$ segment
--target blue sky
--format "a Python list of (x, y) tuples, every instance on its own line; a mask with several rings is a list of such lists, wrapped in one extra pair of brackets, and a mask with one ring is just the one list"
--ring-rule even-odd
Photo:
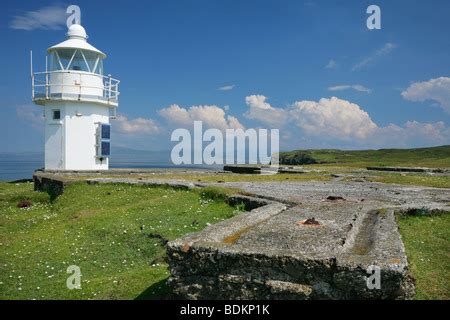
[[(29, 50), (33, 48), (36, 70), (44, 70), (46, 48), (64, 40), (66, 31), (64, 9), (71, 3), (81, 7), (82, 25), (86, 28), (90, 43), (109, 55), (105, 63), (106, 72), (121, 80), (120, 118), (113, 123), (115, 144), (139, 149), (160, 150), (171, 148), (170, 133), (173, 128), (193, 126), (188, 122), (201, 119), (210, 127), (279, 128), (282, 149), (331, 147), (352, 148), (407, 147), (450, 144), (450, 1), (401, 0), (393, 1), (331, 1), (309, 0), (284, 1), (167, 0), (161, 1), (80, 1), (69, 3), (49, 1), (17, 1), (4, 3), (0, 15), (0, 37), (5, 45), (0, 52), (3, 75), (0, 80), (0, 151), (40, 151), (43, 147), (43, 133), (39, 107), (32, 104), (29, 74)], [(368, 30), (366, 26), (366, 9), (371, 3), (381, 7), (382, 30)]]

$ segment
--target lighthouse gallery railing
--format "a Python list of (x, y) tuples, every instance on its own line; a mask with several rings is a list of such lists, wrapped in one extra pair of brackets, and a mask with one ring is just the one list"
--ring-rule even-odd
[[(36, 100), (58, 98), (72, 100), (98, 100), (104, 103), (113, 104), (118, 104), (118, 98), (120, 94), (118, 86), (119, 86), (120, 81), (109, 76), (105, 76), (97, 74), (69, 70), (71, 71), (60, 71), (38, 72), (32, 74), (32, 99)], [(68, 83), (64, 83), (64, 76), (60, 77), (61, 81), (57, 81), (51, 80), (52, 75), (57, 75), (70, 74), (72, 77), (75, 76), (75, 82), (73, 78)], [(92, 79), (92, 77), (99, 77), (102, 81), (102, 85), (86, 85), (84, 80)], [(83, 91), (92, 90), (101, 92), (101, 94), (88, 95)]]

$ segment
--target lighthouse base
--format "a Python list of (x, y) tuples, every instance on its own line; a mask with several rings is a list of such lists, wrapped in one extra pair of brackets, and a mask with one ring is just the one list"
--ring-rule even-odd
[(100, 124), (109, 124), (110, 108), (106, 106), (95, 104), (88, 104), (80, 102), (49, 102), (44, 106), (45, 124), (45, 170), (108, 170), (109, 166), (109, 161), (107, 157), (98, 157), (98, 128)]

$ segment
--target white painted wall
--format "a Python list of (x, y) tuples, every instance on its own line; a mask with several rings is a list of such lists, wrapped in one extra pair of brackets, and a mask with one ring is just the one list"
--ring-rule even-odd
[(104, 88), (103, 83), (103, 76), (93, 73), (84, 72), (78, 71), (55, 71), (49, 75), (51, 76), (49, 80), (50, 86), (50, 94), (58, 94), (81, 95), (89, 95), (102, 97)]
[[(45, 170), (107, 170), (109, 166), (107, 157), (101, 161), (96, 156), (96, 136), (97, 122), (109, 123), (109, 107), (98, 104), (93, 104), (78, 102), (59, 102), (53, 101), (45, 105)], [(61, 110), (61, 120), (57, 121), (53, 120), (53, 110), (57, 109)]]
[(54, 170), (59, 169), (63, 169), (64, 165), (63, 148), (64, 150), (63, 131), (62, 121), (52, 121), (52, 110), (55, 109), (55, 110), (59, 108), (58, 106), (53, 107), (48, 105), (44, 110), (45, 120), (45, 169), (50, 169)]

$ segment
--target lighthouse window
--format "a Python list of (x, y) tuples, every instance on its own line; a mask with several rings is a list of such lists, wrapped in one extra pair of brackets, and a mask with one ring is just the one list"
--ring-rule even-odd
[(54, 52), (53, 59), (52, 70), (66, 70), (68, 67), (76, 50), (70, 49), (60, 49)]
[(98, 140), (97, 149), (97, 156), (100, 157), (109, 157), (110, 155), (110, 147), (111, 141), (110, 143), (111, 133), (111, 128), (110, 124), (106, 123), (99, 123), (97, 134), (97, 142)]
[(89, 66), (86, 63), (86, 62), (83, 57), (81, 50), (76, 50), (76, 51), (72, 59), (71, 60), (68, 68), (69, 70), (80, 71), (90, 72)]
[(101, 74), (100, 71), (102, 68), (101, 64), (102, 60), (100, 56), (97, 53), (89, 51), (84, 51), (82, 52), (84, 56), (91, 72), (99, 74)]
[(50, 70), (53, 71), (62, 70), (62, 64), (60, 64), (60, 60), (58, 58), (55, 51), (50, 56)]
[(61, 118), (61, 114), (60, 110), (53, 110), (53, 120), (60, 120)]
[(108, 124), (101, 124), (101, 139), (105, 139), (109, 140), (110, 138), (110, 125)]
[(101, 156), (110, 156), (110, 142), (108, 141), (102, 141), (101, 144)]
[(50, 58), (50, 65), (51, 71), (66, 70), (80, 71), (96, 73), (102, 75), (103, 73), (103, 64), (102, 57), (95, 52), (78, 49), (60, 49), (51, 53)]

